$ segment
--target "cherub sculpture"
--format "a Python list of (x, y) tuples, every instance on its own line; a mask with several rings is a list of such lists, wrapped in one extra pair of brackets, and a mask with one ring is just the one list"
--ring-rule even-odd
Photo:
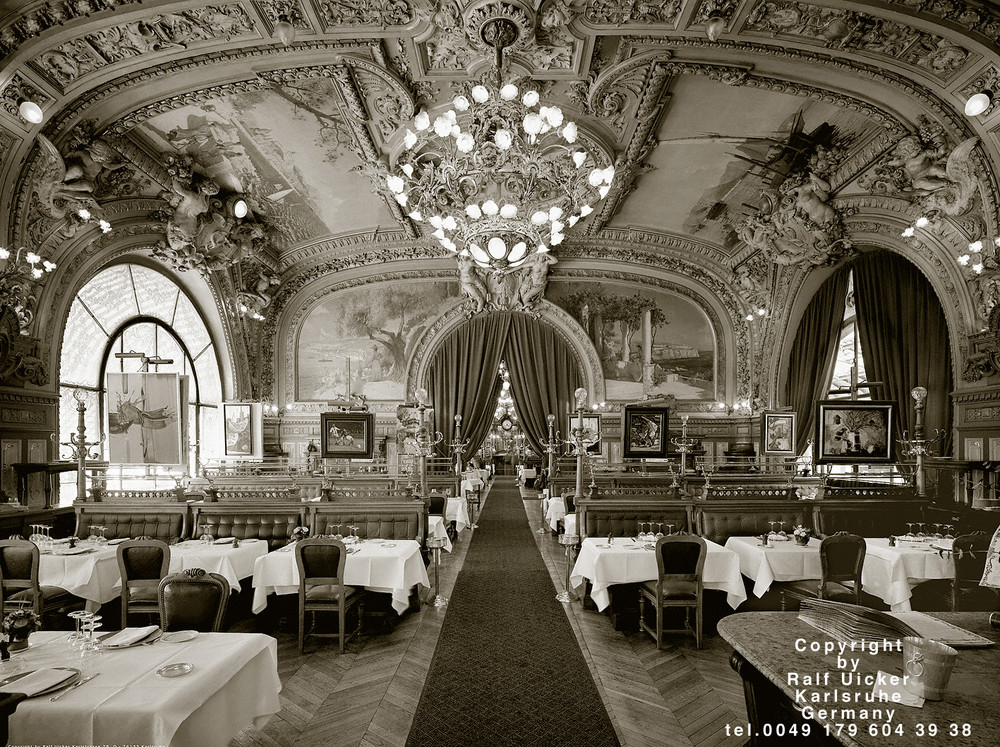
[(515, 307), (525, 311), (532, 311), (536, 303), (544, 294), (546, 288), (550, 266), (558, 261), (556, 257), (549, 252), (537, 252), (529, 256), (525, 264), (518, 268), (522, 273), (518, 290)]
[[(92, 164), (85, 165), (82, 161), (72, 160), (68, 164), (54, 144), (43, 135), (37, 135), (42, 156), (41, 167), (35, 179), (34, 192), (42, 212), (49, 217), (55, 219), (65, 219), (70, 212), (85, 209), (94, 212), (99, 208), (93, 196), (96, 176), (103, 167), (90, 157)], [(93, 178), (88, 175), (96, 168)]]
[(489, 294), (486, 284), (480, 275), (476, 264), (470, 257), (458, 255), (458, 270), (460, 290), (466, 297), (468, 317), (484, 311), (489, 298)]
[(240, 301), (250, 309), (259, 313), (270, 304), (273, 297), (272, 287), (277, 287), (281, 282), (280, 277), (266, 267), (262, 267), (256, 279), (249, 284), (239, 295)]

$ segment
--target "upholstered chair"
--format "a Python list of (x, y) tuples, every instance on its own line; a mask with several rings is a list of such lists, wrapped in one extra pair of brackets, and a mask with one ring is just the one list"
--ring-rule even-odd
[[(660, 538), (655, 546), (658, 574), (656, 581), (645, 582), (640, 588), (640, 626), (655, 638), (658, 649), (662, 647), (663, 633), (693, 633), (698, 648), (700, 648), (702, 629), (703, 572), (707, 553), (707, 544), (703, 538), (693, 535), (669, 535)], [(664, 608), (684, 608), (686, 613), (684, 628), (664, 630)], [(653, 604), (655, 609), (655, 628), (647, 622), (645, 606), (647, 602)], [(693, 608), (695, 615), (695, 627), (690, 626), (690, 613)]]
[(122, 581), (121, 590), (121, 628), (127, 627), (128, 613), (143, 613), (159, 617), (160, 612), (158, 591), (160, 580), (169, 573), (170, 548), (164, 541), (150, 538), (125, 541), (117, 546), (117, 560)]
[(39, 581), (39, 568), (40, 556), (38, 548), (33, 542), (27, 540), (9, 539), (0, 541), (0, 597), (3, 615), (29, 605), (40, 617), (74, 608), (83, 609), (83, 602), (62, 588), (54, 586), (40, 586)]
[(224, 576), (193, 567), (182, 572), (167, 575), (159, 582), (158, 596), (161, 627), (164, 632), (183, 630), (196, 630), (200, 632), (221, 632), (229, 599), (230, 585)]
[[(344, 581), (347, 553), (346, 545), (340, 540), (316, 537), (300, 541), (295, 547), (295, 557), (299, 575), (299, 651), (303, 653), (306, 634), (306, 613), (312, 612), (312, 624), (308, 635), (338, 637), (340, 653), (344, 653), (346, 641), (360, 631), (362, 620), (362, 606), (364, 590), (346, 586)], [(337, 613), (338, 627), (336, 633), (317, 633), (312, 630), (315, 626), (316, 612)], [(357, 607), (357, 625), (352, 631), (347, 631), (347, 612), (353, 607)]]

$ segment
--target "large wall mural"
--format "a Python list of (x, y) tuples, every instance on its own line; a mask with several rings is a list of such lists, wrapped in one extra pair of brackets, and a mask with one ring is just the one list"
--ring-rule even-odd
[(427, 326), (460, 301), (457, 282), (416, 281), (412, 282), (383, 283), (332, 293), (319, 301), (304, 320), (299, 332), (296, 351), (296, 399), (300, 401), (326, 401), (361, 396), (371, 400), (404, 400), (406, 363), (412, 355), (412, 349)]
[[(609, 283), (564, 282), (555, 279), (549, 286), (548, 299), (565, 309), (580, 323), (594, 344), (602, 363), (608, 400), (641, 400), (645, 394), (651, 397), (670, 396), (686, 400), (715, 400), (717, 387), (717, 360), (716, 337), (707, 314), (692, 301), (679, 295), (632, 285)], [(647, 317), (651, 336), (647, 339), (644, 329)]]

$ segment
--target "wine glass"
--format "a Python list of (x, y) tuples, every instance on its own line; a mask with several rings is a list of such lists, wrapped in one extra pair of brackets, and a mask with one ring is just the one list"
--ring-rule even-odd
[(944, 539), (954, 539), (954, 533), (955, 529), (954, 525), (945, 525), (945, 534)]
[(210, 525), (206, 524), (201, 526), (202, 532), (200, 539), (202, 543), (206, 544), (210, 544), (214, 541), (214, 537), (210, 532)]
[(673, 535), (674, 531), (674, 524), (669, 523), (667, 524), (667, 528), (668, 530), (667, 535)]
[(787, 537), (787, 535), (784, 529), (784, 523), (786, 522), (780, 521), (778, 522), (779, 528), (779, 533), (778, 531), (779, 536), (783, 537)]
[(781, 523), (777, 521), (769, 521), (768, 524), (769, 524), (771, 528), (770, 535), (775, 535), (776, 533), (775, 529), (775, 525)]
[(914, 537), (915, 535), (913, 531), (913, 528), (915, 524), (915, 522), (906, 522), (906, 524), (908, 528), (907, 537)]
[(925, 532), (926, 524), (921, 522), (916, 523), (918, 527), (917, 538), (924, 538), (927, 536)]
[(109, 541), (106, 536), (107, 527), (98, 525), (96, 528), (98, 530), (99, 534), (97, 538), (96, 543), (99, 547), (106, 547)]
[(339, 540), (343, 540), (343, 536), (341, 532), (342, 524), (338, 524), (334, 526), (336, 527), (336, 532), (333, 536), (334, 539)]
[(75, 631), (68, 636), (67, 641), (71, 649), (76, 649), (78, 641), (82, 639), (83, 635), (81, 628), (81, 623), (82, 619), (92, 614), (83, 610), (76, 610), (67, 613), (67, 616), (75, 620)]
[(350, 525), (348, 527), (351, 531), (351, 535), (356, 543), (359, 539), (357, 532), (359, 527), (356, 525)]
[(87, 538), (87, 540), (90, 544), (95, 545), (97, 544), (97, 529), (96, 525), (90, 525), (89, 528), (90, 532)]
[(663, 537), (664, 536), (662, 531), (663, 523), (657, 523), (658, 530), (655, 536), (657, 540)]

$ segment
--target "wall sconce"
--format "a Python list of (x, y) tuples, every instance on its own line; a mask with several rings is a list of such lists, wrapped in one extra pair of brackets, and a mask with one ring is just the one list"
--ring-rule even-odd
[(18, 103), (18, 111), (21, 117), (30, 123), (35, 124), (39, 124), (43, 121), (44, 117), (41, 107), (33, 101), (27, 100), (20, 100)]
[(983, 90), (969, 97), (965, 105), (964, 110), (965, 116), (974, 117), (984, 113), (989, 109), (992, 104), (992, 92), (988, 90)]
[(287, 47), (295, 41), (296, 31), (286, 14), (279, 14), (277, 22), (274, 27), (274, 34), (283, 45)]

